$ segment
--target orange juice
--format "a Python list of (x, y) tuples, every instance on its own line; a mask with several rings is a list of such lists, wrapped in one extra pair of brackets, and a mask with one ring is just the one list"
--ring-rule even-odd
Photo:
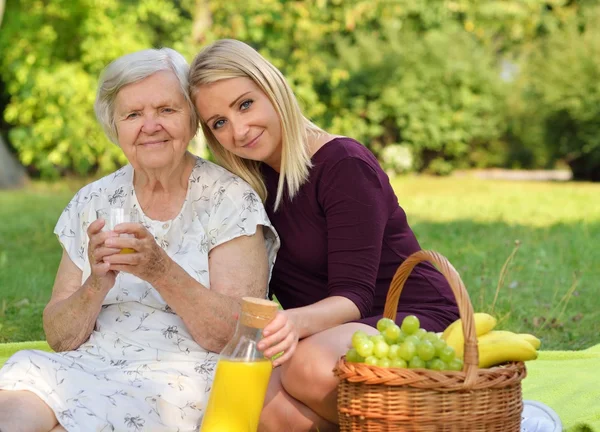
[(272, 369), (270, 360), (248, 361), (237, 361), (220, 359), (217, 365), (215, 376), (203, 422), (200, 432), (257, 432), (259, 419)]

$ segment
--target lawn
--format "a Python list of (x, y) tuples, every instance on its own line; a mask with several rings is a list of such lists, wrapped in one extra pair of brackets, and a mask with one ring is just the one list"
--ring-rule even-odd
[[(600, 290), (600, 201), (600, 185), (584, 183), (509, 182), (463, 178), (410, 177), (395, 178), (393, 185), (423, 248), (436, 250), (446, 256), (460, 273), (468, 290), (475, 310), (491, 312), (500, 319), (499, 328), (533, 333), (541, 337), (544, 349), (581, 349), (600, 342), (600, 298), (596, 295)], [(41, 322), (41, 313), (49, 297), (61, 251), (52, 231), (58, 216), (76, 190), (77, 183), (62, 183), (53, 185), (34, 184), (24, 191), (0, 191), (0, 342), (34, 340), (44, 338)]]

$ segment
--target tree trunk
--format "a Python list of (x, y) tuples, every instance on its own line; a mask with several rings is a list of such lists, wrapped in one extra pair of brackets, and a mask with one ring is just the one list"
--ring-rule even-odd
[(208, 0), (196, 0), (193, 26), (192, 35), (194, 42), (199, 44), (203, 44), (206, 37), (205, 32), (211, 27), (212, 23), (212, 16), (211, 14)]
[(2, 136), (0, 134), (0, 189), (15, 188), (23, 187), (27, 181), (27, 176), (23, 167), (10, 152)]
[[(20, 163), (16, 159), (9, 150), (1, 134), (0, 137), (0, 189), (11, 188), (15, 188), (24, 186), (27, 180), (26, 172)], [(2, 23), (5, 6), (5, 0), (0, 0), (0, 28)], [(4, 114), (0, 109), (0, 115)]]

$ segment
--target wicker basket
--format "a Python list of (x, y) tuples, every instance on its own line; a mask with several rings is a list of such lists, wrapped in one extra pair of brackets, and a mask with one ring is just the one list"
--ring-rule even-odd
[(474, 326), (472, 305), (460, 276), (446, 258), (433, 251), (419, 251), (408, 258), (399, 268), (394, 277), (386, 300), (384, 317), (395, 319), (399, 299), (404, 284), (415, 265), (423, 261), (428, 261), (435, 264), (448, 281), (456, 298), (465, 336), (463, 371), (437, 371), (422, 369), (385, 368), (359, 363), (347, 363), (344, 356), (340, 359), (334, 371), (340, 382), (338, 389), (338, 410), (341, 432), (392, 432), (453, 431), (520, 432), (522, 405), (521, 381), (527, 375), (523, 362), (516, 362), (485, 369), (478, 369), (477, 339)]

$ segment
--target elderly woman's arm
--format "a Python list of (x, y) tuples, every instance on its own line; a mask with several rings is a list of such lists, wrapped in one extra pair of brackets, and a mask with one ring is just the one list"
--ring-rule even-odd
[(262, 226), (258, 225), (254, 235), (237, 237), (212, 249), (209, 254), (210, 290), (203, 286), (172, 260), (166, 254), (156, 243), (151, 235), (141, 226), (123, 224), (114, 231), (135, 233), (136, 238), (123, 238), (115, 237), (107, 240), (106, 245), (112, 247), (131, 247), (137, 251), (133, 254), (117, 254), (106, 257), (105, 261), (110, 263), (112, 270), (129, 272), (151, 283), (173, 310), (181, 317), (195, 341), (205, 349), (216, 352), (221, 350), (233, 334), (236, 322), (235, 316), (240, 310), (241, 297), (247, 296), (258, 297), (265, 297), (268, 283), (268, 271), (269, 265)]
[(99, 220), (93, 222), (88, 228), (89, 243), (88, 248), (88, 258), (91, 269), (91, 274), (82, 286), (81, 284), (82, 272), (71, 259), (64, 249), (56, 277), (51, 298), (43, 313), (43, 323), (47, 341), (56, 352), (72, 350), (77, 348), (88, 339), (93, 330), (105, 296), (115, 283), (116, 273), (109, 269), (109, 265), (103, 262), (105, 256), (119, 252), (119, 250), (105, 247), (103, 241), (116, 234), (101, 231), (105, 221)]
[(69, 257), (64, 250), (56, 277), (51, 299), (43, 313), (43, 323), (47, 341), (55, 352), (74, 350), (87, 340), (92, 332), (104, 298), (106, 294), (100, 287), (97, 280), (91, 276), (83, 285), (80, 284), (82, 273)]

